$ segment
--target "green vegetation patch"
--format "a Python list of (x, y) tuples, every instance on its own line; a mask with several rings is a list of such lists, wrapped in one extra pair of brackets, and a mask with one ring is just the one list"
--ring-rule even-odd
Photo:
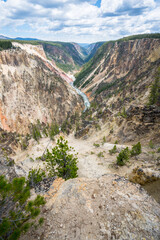
[(12, 44), (11, 41), (5, 40), (0, 40), (0, 52), (2, 50), (6, 50), (12, 48)]
[(40, 224), (43, 223), (43, 218), (39, 218), (39, 224), (35, 223), (35, 219), (40, 213), (40, 207), (45, 204), (45, 201), (43, 197), (39, 195), (33, 200), (29, 201), (30, 195), (31, 197), (28, 181), (26, 181), (24, 177), (16, 178), (14, 178), (12, 182), (10, 182), (4, 178), (6, 177), (2, 175), (0, 177), (0, 211), (1, 215), (0, 220), (0, 239), (3, 239), (16, 240), (20, 238), (21, 234), (27, 232), (30, 227), (34, 225), (36, 227)]
[(49, 172), (49, 176), (56, 176), (64, 178), (66, 180), (71, 179), (69, 178), (74, 178), (78, 177), (77, 173), (78, 169), (77, 164), (77, 154), (73, 154), (74, 149), (73, 148), (68, 146), (68, 141), (66, 140), (61, 136), (60, 137), (57, 141), (57, 142), (56, 146), (52, 149), (52, 152), (50, 152), (47, 148), (47, 152), (44, 157), (44, 158), (47, 164), (47, 169)]
[(153, 104), (158, 105), (160, 105), (160, 67), (159, 67), (157, 72), (156, 75), (154, 82), (151, 87), (149, 98), (149, 102), (148, 105), (155, 105)]
[(114, 147), (110, 150), (109, 151), (110, 155), (117, 153), (117, 148), (115, 144)]
[(129, 160), (130, 154), (130, 152), (127, 146), (124, 150), (121, 150), (121, 151), (117, 157), (117, 165), (121, 166), (125, 165), (125, 163)]

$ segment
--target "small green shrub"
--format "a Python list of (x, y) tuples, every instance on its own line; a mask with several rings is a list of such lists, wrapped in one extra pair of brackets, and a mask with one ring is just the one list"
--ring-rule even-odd
[(117, 148), (115, 144), (113, 148), (114, 149), (109, 150), (110, 155), (115, 154), (117, 152)]
[(98, 124), (95, 125), (96, 130), (101, 130), (101, 126)]
[(39, 140), (42, 136), (40, 130), (40, 128), (38, 124), (36, 125), (37, 124), (33, 125), (32, 125), (31, 129), (31, 133), (34, 139), (38, 142)]
[(130, 156), (130, 152), (127, 146), (124, 150), (121, 150), (121, 151), (117, 157), (117, 165), (121, 166), (125, 165), (125, 164), (128, 160)]
[(153, 104), (159, 105), (160, 103), (160, 67), (159, 67), (155, 77), (155, 80), (151, 87), (150, 92), (148, 105), (155, 105)]
[(140, 154), (142, 152), (141, 148), (141, 144), (139, 141), (137, 144), (133, 145), (132, 149), (131, 150), (131, 156), (135, 156)]
[(28, 176), (28, 180), (30, 187), (33, 187), (40, 182), (46, 177), (45, 171), (39, 168), (40, 169), (34, 169), (30, 170)]
[(157, 153), (160, 153), (160, 148), (158, 148)]
[(99, 157), (104, 157), (104, 156), (103, 152), (100, 152), (96, 155)]
[(114, 144), (118, 144), (118, 143), (117, 139)]
[(98, 144), (94, 143), (93, 146), (98, 147), (100, 147), (100, 144)]
[(54, 140), (54, 136), (58, 134), (59, 132), (59, 127), (57, 123), (52, 123), (49, 129), (49, 136), (51, 140)]
[(118, 116), (122, 116), (123, 118), (127, 118), (127, 114), (124, 106), (122, 110), (122, 111), (118, 113)]
[(152, 140), (150, 140), (149, 145), (149, 146), (152, 150), (154, 148), (154, 144), (153, 144)]
[(106, 137), (104, 136), (103, 138), (103, 142), (101, 143), (106, 143)]
[(110, 129), (110, 134), (113, 134), (114, 133), (113, 126), (111, 130)]

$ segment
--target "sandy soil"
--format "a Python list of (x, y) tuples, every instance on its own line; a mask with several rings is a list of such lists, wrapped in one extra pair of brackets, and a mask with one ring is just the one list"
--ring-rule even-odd
[[(96, 178), (108, 173), (115, 173), (124, 176), (132, 171), (132, 169), (140, 163), (133, 161), (125, 166), (121, 167), (117, 167), (115, 163), (116, 163), (116, 157), (118, 153), (113, 155), (109, 155), (109, 150), (113, 148), (115, 144), (107, 143), (103, 143), (102, 136), (98, 134), (89, 138), (85, 140), (79, 139), (75, 139), (74, 135), (72, 134), (68, 136), (63, 136), (68, 140), (68, 144), (74, 148), (76, 153), (78, 153), (78, 168), (79, 166), (78, 175), (79, 177)], [(56, 143), (56, 138), (54, 142), (49, 140), (49, 138), (44, 138), (38, 143), (32, 139), (27, 150), (22, 152), (19, 148), (13, 157), (16, 163), (16, 170), (19, 175), (26, 175), (29, 170), (33, 168), (43, 167), (43, 162), (35, 159), (38, 157), (42, 156), (46, 148), (52, 149)], [(119, 153), (121, 149), (126, 148), (126, 145), (120, 145), (116, 144)], [(94, 146), (95, 143), (100, 145), (98, 147)], [(100, 152), (103, 156), (97, 156)]]

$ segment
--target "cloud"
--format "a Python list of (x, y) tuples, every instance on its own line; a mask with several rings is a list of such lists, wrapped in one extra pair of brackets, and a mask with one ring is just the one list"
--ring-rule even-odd
[(33, 37), (50, 40), (86, 42), (105, 41), (105, 40), (116, 39), (128, 35), (149, 32), (159, 31), (160, 22), (160, 18), (159, 14), (160, 10), (160, 5), (159, 1), (149, 0), (140, 0), (142, 1), (134, 0), (97, 0), (50, 0), (46, 1), (42, 0), (8, 0), (5, 2), (0, 0), (0, 8), (1, 12), (0, 19), (0, 33), (16, 37), (18, 33), (21, 36)]

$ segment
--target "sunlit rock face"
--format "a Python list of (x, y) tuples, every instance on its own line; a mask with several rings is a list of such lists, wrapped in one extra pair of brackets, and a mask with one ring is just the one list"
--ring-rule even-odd
[(35, 122), (38, 118), (41, 122), (50, 123), (55, 120), (59, 123), (63, 122), (68, 116), (78, 110), (80, 111), (83, 107), (83, 101), (67, 82), (73, 81), (65, 75), (65, 74), (55, 67), (52, 63), (48, 61), (43, 50), (42, 46), (37, 46), (17, 44), (15, 42), (15, 49), (0, 51), (0, 125), (4, 130), (11, 131), (15, 131), (19, 133), (27, 133), (29, 124)]
[(157, 68), (160, 64), (160, 39), (148, 39), (146, 38), (142, 39), (131, 40), (122, 42), (113, 42), (105, 43), (97, 52), (93, 58), (91, 62), (88, 63), (86, 67), (82, 69), (82, 70), (77, 77), (75, 84), (80, 87), (91, 96), (91, 99), (97, 97), (97, 95), (103, 99), (106, 98), (111, 98), (114, 92), (117, 97), (127, 97), (133, 100), (135, 100), (131, 98), (136, 98), (141, 96), (148, 97), (143, 95), (147, 92), (147, 86), (153, 81), (155, 72)]
[[(119, 41), (113, 41), (103, 44), (98, 50), (93, 58), (83, 67), (81, 71), (76, 77), (74, 84), (87, 94), (87, 95), (91, 102), (93, 99), (92, 116), (93, 117), (96, 124), (98, 117), (101, 128), (106, 122), (106, 135), (109, 141), (117, 139), (123, 142), (146, 141), (150, 142), (151, 138), (157, 144), (160, 140), (159, 124), (160, 122), (160, 112), (159, 108), (160, 102), (159, 96), (156, 104), (153, 106), (148, 106), (150, 96), (151, 88), (154, 84), (156, 78), (160, 79), (159, 70), (160, 72), (160, 39), (142, 38), (142, 39)], [(85, 126), (86, 129), (82, 126), (81, 132), (75, 134), (80, 137), (88, 133), (89, 126)], [(85, 134), (81, 134), (82, 131)]]
[(43, 227), (36, 230), (32, 229), (23, 239), (37, 239), (58, 240), (62, 239), (71, 240), (83, 240), (130, 239), (153, 239), (158, 240), (160, 236), (159, 233), (160, 221), (160, 211), (159, 204), (153, 199), (140, 187), (118, 176), (109, 174), (96, 179), (79, 178), (66, 181), (59, 179), (55, 180), (50, 190), (46, 195), (47, 202), (43, 214), (45, 221)]

